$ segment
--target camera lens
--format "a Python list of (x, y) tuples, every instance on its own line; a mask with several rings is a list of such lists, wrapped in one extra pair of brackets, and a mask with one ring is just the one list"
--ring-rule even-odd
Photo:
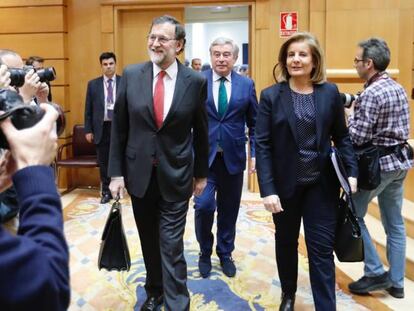
[(49, 67), (47, 68), (41, 69), (36, 71), (39, 77), (41, 82), (51, 81), (55, 80), (56, 76), (56, 72), (54, 68), (55, 67)]
[(355, 95), (347, 93), (340, 93), (341, 101), (342, 101), (345, 108), (347, 108), (351, 107), (352, 103), (357, 97)]
[(15, 87), (19, 87), (23, 86), (25, 82), (25, 78), (26, 72), (24, 69), (16, 68), (9, 68), (8, 70), (10, 73), (10, 81), (11, 79), (10, 85)]

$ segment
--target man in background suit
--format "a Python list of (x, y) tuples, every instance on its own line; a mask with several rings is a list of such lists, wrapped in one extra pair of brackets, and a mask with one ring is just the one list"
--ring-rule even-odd
[(110, 155), (109, 173), (112, 178), (110, 186), (112, 195), (123, 194), (125, 185), (131, 197), (134, 215), (139, 234), (147, 274), (145, 286), (147, 298), (140, 310), (155, 310), (164, 302), (165, 309), (174, 311), (189, 310), (190, 300), (186, 284), (187, 272), (183, 249), (183, 237), (189, 200), (192, 194), (200, 195), (206, 185), (208, 170), (208, 133), (207, 116), (204, 102), (206, 98), (206, 82), (203, 76), (181, 64), (175, 57), (185, 48), (185, 29), (174, 17), (162, 16), (153, 20), (147, 42), (148, 50), (151, 61), (129, 66), (124, 70), (115, 107)]
[(200, 245), (199, 272), (205, 278), (209, 276), (211, 269), (211, 256), (214, 237), (211, 231), (214, 220), (214, 213), (217, 208), (217, 241), (216, 252), (225, 275), (232, 278), (237, 270), (231, 255), (234, 248), (236, 222), (241, 198), (243, 179), (243, 172), (246, 167), (246, 146), (247, 138), (245, 132), (245, 126), (249, 128), (250, 156), (251, 154), (250, 173), (254, 172), (255, 166), (254, 132), (257, 107), (257, 101), (254, 83), (251, 79), (242, 76), (233, 71), (233, 67), (238, 57), (238, 47), (233, 40), (226, 38), (218, 38), (210, 44), (210, 50), (212, 69), (203, 72), (208, 82), (208, 96), (206, 104), (209, 119), (209, 140), (210, 144), (209, 157), (209, 173), (207, 186), (202, 195), (195, 197), (195, 228), (197, 239)]
[(88, 82), (86, 97), (84, 122), (85, 124), (85, 136), (87, 141), (91, 143), (94, 142), (97, 147), (98, 164), (100, 169), (101, 189), (102, 196), (101, 201), (102, 204), (108, 203), (112, 198), (109, 188), (110, 180), (108, 173), (108, 166), (112, 119), (115, 100), (115, 96), (121, 77), (116, 74), (116, 57), (114, 53), (110, 52), (105, 52), (100, 55), (100, 62), (103, 75)]

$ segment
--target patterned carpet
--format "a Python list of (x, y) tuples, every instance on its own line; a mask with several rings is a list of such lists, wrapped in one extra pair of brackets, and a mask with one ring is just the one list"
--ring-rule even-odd
[[(185, 254), (188, 266), (188, 285), (191, 295), (191, 310), (209, 311), (222, 310), (277, 310), (280, 302), (280, 285), (276, 269), (274, 250), (274, 230), (270, 215), (258, 201), (242, 201), (237, 228), (236, 250), (233, 255), (238, 269), (236, 278), (228, 278), (221, 271), (217, 257), (213, 257), (213, 270), (209, 279), (201, 279), (197, 267), (198, 247), (194, 232), (194, 213), (192, 208), (189, 209), (185, 238)], [(130, 272), (109, 272), (97, 269), (97, 259), (102, 229), (110, 208), (109, 204), (101, 205), (96, 191), (76, 190), (63, 197), (65, 220), (65, 230), (70, 249), (71, 257), (70, 267), (71, 271), (72, 300), (70, 310), (138, 310), (145, 299), (144, 285), (145, 273), (138, 237), (129, 200), (123, 200), (123, 219), (131, 254), (132, 266)], [(314, 310), (308, 275), (306, 252), (301, 239), (299, 266), (298, 288), (295, 310)], [(369, 298), (356, 300), (344, 290), (345, 286), (337, 285), (337, 310), (349, 310), (388, 309), (379, 302)], [(350, 280), (337, 268), (337, 281), (345, 284)]]

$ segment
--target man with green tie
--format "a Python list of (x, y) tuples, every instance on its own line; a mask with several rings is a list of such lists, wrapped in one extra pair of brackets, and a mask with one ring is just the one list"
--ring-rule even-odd
[(233, 40), (221, 37), (214, 40), (210, 46), (210, 53), (212, 69), (203, 72), (208, 82), (208, 97), (206, 101), (209, 127), (209, 174), (206, 188), (200, 196), (195, 196), (195, 229), (200, 248), (200, 255), (198, 265), (201, 276), (205, 278), (209, 276), (212, 268), (211, 259), (214, 237), (211, 231), (214, 220), (214, 214), (217, 209), (217, 238), (216, 253), (220, 260), (220, 264), (224, 274), (229, 277), (233, 277), (236, 273), (236, 267), (231, 255), (234, 249), (237, 216), (240, 204), (243, 181), (243, 172), (246, 167), (246, 143), (248, 139), (245, 133), (246, 125), (248, 129), (251, 159), (250, 168), (250, 174), (255, 170), (254, 132), (257, 107), (257, 101), (254, 83), (251, 79), (238, 74), (232, 70), (238, 57), (239, 48)]

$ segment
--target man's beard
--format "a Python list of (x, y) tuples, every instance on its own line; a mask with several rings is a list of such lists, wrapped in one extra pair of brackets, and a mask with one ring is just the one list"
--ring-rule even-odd
[(151, 50), (149, 50), (148, 53), (150, 58), (152, 62), (158, 65), (162, 63), (165, 59), (166, 55), (163, 53), (157, 53)]

